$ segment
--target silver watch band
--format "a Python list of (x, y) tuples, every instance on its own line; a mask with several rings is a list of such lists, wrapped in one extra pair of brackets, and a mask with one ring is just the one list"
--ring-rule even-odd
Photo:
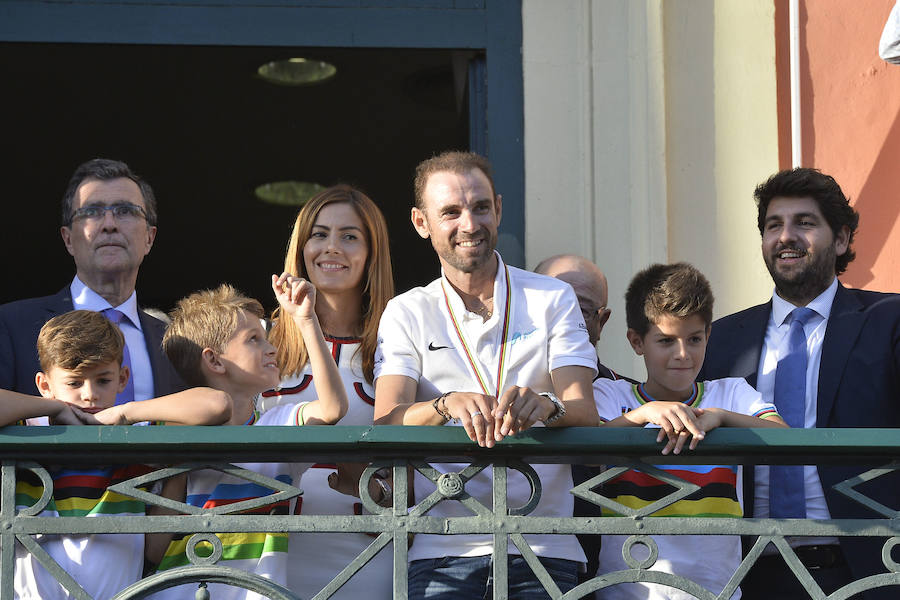
[(545, 425), (549, 425), (555, 422), (561, 418), (567, 413), (564, 404), (553, 393), (547, 392), (543, 392), (538, 395), (546, 397), (555, 405), (556, 411), (543, 421)]
[(381, 489), (382, 493), (382, 498), (376, 503), (383, 505), (392, 502), (393, 492), (391, 487), (388, 481), (377, 476), (375, 476), (374, 479), (376, 483)]

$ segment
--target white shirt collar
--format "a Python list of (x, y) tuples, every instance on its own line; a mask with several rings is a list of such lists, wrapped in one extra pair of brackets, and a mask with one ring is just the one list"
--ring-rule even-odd
[[(498, 251), (494, 250), (494, 254), (498, 260), (497, 271), (495, 277), (493, 297), (495, 309), (491, 317), (488, 321), (491, 321), (498, 314), (497, 306), (505, 306), (506, 298), (505, 282), (506, 276), (505, 264)], [(441, 272), (442, 283), (443, 287), (447, 292), (448, 299), (454, 311), (460, 314), (466, 314), (468, 310), (459, 294), (446, 277), (442, 267)]]
[[(805, 306), (812, 309), (825, 320), (829, 318), (831, 310), (838, 284), (836, 276), (830, 285), (818, 296)], [(772, 318), (776, 326), (781, 326), (787, 317), (797, 306), (780, 297), (777, 293), (773, 292), (772, 299)]]
[(89, 310), (98, 312), (110, 308), (114, 308), (120, 311), (129, 318), (133, 326), (142, 331), (136, 299), (136, 292), (134, 291), (123, 303), (116, 307), (112, 307), (109, 302), (90, 288), (76, 275), (73, 280), (70, 289), (74, 309), (78, 309)]

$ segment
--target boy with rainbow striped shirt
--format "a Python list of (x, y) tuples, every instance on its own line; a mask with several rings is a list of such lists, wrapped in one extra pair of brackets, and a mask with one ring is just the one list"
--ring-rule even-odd
[[(163, 349), (181, 377), (192, 384), (205, 385), (227, 392), (233, 399), (232, 417), (227, 425), (325, 425), (337, 423), (346, 413), (348, 405), (345, 389), (336, 365), (325, 342), (315, 311), (315, 288), (307, 281), (285, 273), (271, 278), (273, 289), (282, 309), (282, 318), (293, 318), (304, 338), (319, 397), (306, 403), (278, 405), (259, 416), (254, 403), (257, 395), (280, 384), (280, 373), (275, 358), (275, 348), (268, 340), (262, 325), (263, 309), (258, 301), (241, 295), (230, 286), (195, 293), (181, 300), (172, 314), (172, 321), (163, 338)], [(254, 573), (284, 586), (287, 578), (288, 534), (273, 532), (215, 534), (221, 539), (223, 552), (218, 564)], [(270, 488), (233, 475), (207, 469), (188, 473), (167, 482), (162, 494), (202, 508), (212, 508), (274, 493)], [(170, 542), (170, 535), (155, 536), (147, 558), (159, 564), (158, 570), (163, 571), (188, 564), (186, 545), (190, 535)], [(298, 485), (301, 474), (311, 465), (273, 462), (236, 465), (290, 485)], [(220, 600), (245, 600), (261, 598), (258, 594), (238, 587), (212, 583), (208, 587), (211, 597)], [(194, 583), (169, 588), (150, 596), (156, 600), (192, 597), (198, 586)], [(292, 502), (284, 502), (259, 509), (262, 514), (290, 514)]]
[[(119, 328), (100, 313), (84, 310), (76, 310), (54, 317), (42, 327), (37, 342), (41, 371), (36, 374), (36, 383), (41, 396), (37, 397), (4, 390), (0, 391), (0, 425), (24, 424), (29, 418), (48, 417), (53, 425), (127, 425), (149, 421), (165, 421), (172, 424), (200, 425), (221, 423), (229, 418), (232, 404), (226, 394), (209, 388), (193, 389), (164, 397), (115, 405), (117, 393), (124, 389), (130, 375), (128, 367), (123, 366), (124, 338)], [(141, 578), (145, 542), (143, 534), (39, 534), (31, 539), (69, 575), (72, 581), (58, 582), (39, 562), (32, 550), (17, 543), (14, 588), (15, 598), (48, 600), (68, 598), (77, 584), (93, 598), (108, 598)], [(108, 466), (46, 467), (53, 482), (53, 494), (38, 517), (92, 517), (145, 515), (145, 503), (107, 490), (110, 485), (150, 472), (151, 468), (144, 465), (112, 465)], [(45, 488), (34, 472), (23, 469), (17, 472), (16, 511), (22, 511), (36, 505)]]
[[(693, 450), (706, 432), (720, 426), (745, 427), (787, 427), (772, 405), (763, 401), (760, 394), (740, 377), (701, 382), (694, 381), (703, 363), (712, 316), (713, 296), (706, 278), (690, 264), (680, 263), (669, 265), (656, 264), (636, 274), (626, 292), (627, 337), (635, 353), (644, 357), (648, 380), (642, 384), (608, 380), (595, 381), (595, 400), (601, 421), (610, 426), (659, 426), (658, 442), (667, 441), (661, 453), (679, 453), (687, 442)], [(690, 579), (716, 594), (721, 593), (741, 559), (739, 536), (655, 536), (659, 557), (651, 569)], [(658, 466), (701, 487), (698, 491), (659, 511), (654, 516), (712, 516), (742, 518), (741, 466), (725, 465), (670, 465)], [(604, 485), (603, 495), (631, 508), (645, 507), (672, 490), (667, 484), (641, 471), (629, 470)], [(674, 587), (653, 583), (633, 583), (614, 586), (598, 591), (598, 599), (682, 600), (695, 597)], [(626, 536), (606, 535), (600, 553), (598, 574), (628, 569), (621, 553)], [(645, 559), (646, 548), (636, 544), (629, 551), (638, 561)], [(620, 516), (604, 507), (604, 516)], [(702, 556), (713, 556), (715, 560), (697, 560)], [(741, 597), (738, 589), (732, 599)]]

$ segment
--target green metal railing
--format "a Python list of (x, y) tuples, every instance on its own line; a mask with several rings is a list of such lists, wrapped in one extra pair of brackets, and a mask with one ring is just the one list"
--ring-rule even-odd
[[(522, 555), (553, 598), (573, 599), (616, 583), (646, 581), (675, 586), (703, 599), (728, 599), (762, 551), (770, 543), (776, 547), (813, 599), (839, 600), (869, 588), (900, 584), (900, 564), (891, 559), (891, 550), (900, 543), (900, 511), (875, 501), (858, 490), (864, 485), (877, 485), (878, 478), (895, 475), (900, 463), (900, 433), (886, 429), (796, 430), (760, 429), (723, 429), (710, 432), (697, 449), (680, 456), (661, 456), (654, 432), (641, 429), (570, 428), (557, 430), (537, 429), (505, 441), (490, 449), (477, 448), (458, 427), (232, 427), (224, 437), (218, 427), (8, 427), (0, 429), (0, 457), (3, 461), (0, 494), (0, 600), (12, 600), (15, 544), (32, 553), (78, 600), (91, 598), (44, 552), (33, 536), (39, 534), (196, 532), (188, 547), (207, 540), (215, 549), (210, 557), (189, 553), (192, 564), (150, 576), (119, 592), (115, 600), (136, 599), (183, 582), (216, 582), (239, 586), (276, 599), (295, 600), (296, 595), (264, 578), (216, 564), (222, 550), (214, 532), (363, 532), (375, 535), (372, 544), (313, 598), (327, 599), (378, 551), (394, 552), (394, 598), (406, 599), (408, 538), (409, 534), (492, 534), (495, 556), (505, 556), (510, 549)], [(697, 487), (650, 465), (675, 464), (819, 464), (870, 465), (863, 475), (836, 485), (845, 496), (868, 507), (873, 518), (819, 520), (652, 517), (652, 513), (691, 493)], [(205, 510), (178, 503), (148, 493), (138, 486), (196, 468), (236, 469), (230, 462), (372, 462), (362, 481), (384, 466), (394, 469), (393, 507), (380, 507), (368, 496), (366, 484), (360, 486), (362, 503), (371, 514), (350, 516), (233, 514), (299, 495), (300, 490), (243, 470), (242, 476), (273, 489), (273, 496)], [(572, 489), (573, 495), (617, 511), (622, 517), (529, 517), (542, 491), (531, 463), (601, 464), (638, 468), (674, 487), (670, 495), (640, 510), (630, 510), (597, 493), (598, 485), (618, 472), (612, 469)], [(183, 513), (176, 516), (94, 517), (37, 517), (53, 488), (44, 466), (99, 464), (176, 464), (113, 486), (118, 493)], [(568, 534), (581, 533), (627, 535), (626, 550), (636, 544), (650, 547), (651, 559), (637, 560), (625, 553), (628, 570), (602, 574), (563, 595), (534, 555), (523, 536), (532, 533)], [(654, 559), (654, 534), (759, 536), (757, 541), (722, 592), (706, 590), (693, 581), (648, 570)], [(785, 541), (785, 536), (881, 537), (884, 572), (855, 582), (826, 596)], [(16, 469), (30, 469), (41, 477), (46, 491), (36, 507), (15, 512)], [(465, 480), (483, 467), (494, 469), (493, 507), (483, 505), (465, 493)], [(506, 507), (507, 469), (519, 470), (533, 483), (532, 498), (524, 507)], [(407, 507), (408, 464), (435, 482), (431, 495), (414, 507)], [(473, 515), (443, 518), (427, 514), (437, 502), (461, 502)], [(506, 561), (494, 561), (495, 598), (506, 598)], [(442, 476), (428, 466), (432, 461), (469, 463), (457, 476)]]

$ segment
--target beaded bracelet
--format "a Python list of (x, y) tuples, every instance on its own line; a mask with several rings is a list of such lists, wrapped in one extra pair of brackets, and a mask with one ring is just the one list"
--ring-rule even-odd
[[(445, 423), (453, 420), (446, 408), (446, 398), (451, 392), (447, 392), (434, 399), (432, 405), (435, 411), (441, 416)], [(440, 403), (443, 408), (439, 407)]]

